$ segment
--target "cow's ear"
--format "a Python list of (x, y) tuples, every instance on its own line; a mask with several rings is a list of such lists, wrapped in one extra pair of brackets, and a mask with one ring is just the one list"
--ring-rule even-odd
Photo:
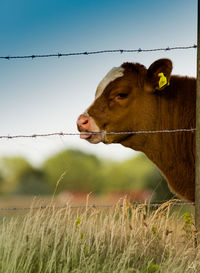
[(167, 59), (159, 59), (150, 65), (149, 69), (147, 70), (146, 79), (145, 90), (149, 92), (154, 92), (155, 90), (159, 90), (163, 89), (170, 84), (170, 77), (172, 69), (172, 64), (171, 60)]

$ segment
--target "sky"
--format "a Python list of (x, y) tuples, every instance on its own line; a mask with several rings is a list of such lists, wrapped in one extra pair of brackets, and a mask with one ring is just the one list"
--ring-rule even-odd
[[(1, 12), (0, 21), (0, 56), (24, 55), (58, 53), (79, 52), (108, 49), (137, 49), (182, 46), (189, 46), (197, 43), (197, 0), (174, 0), (169, 1), (157, 0), (152, 1), (142, 0), (90, 0), (1, 0), (0, 5)], [(196, 49), (189, 50), (169, 51), (145, 53), (123, 53), (82, 56), (73, 56), (69, 57), (15, 60), (0, 60), (0, 114), (1, 118), (0, 135), (10, 135), (61, 132), (77, 132), (76, 121), (78, 117), (93, 101), (96, 88), (99, 82), (112, 67), (118, 66), (127, 61), (141, 63), (148, 67), (154, 60), (165, 57), (170, 58), (173, 62), (173, 74), (196, 76)], [(38, 138), (36, 139), (0, 140), (0, 156), (24, 156), (34, 164), (40, 164), (48, 157), (61, 150), (68, 148), (76, 148), (93, 153), (101, 157), (122, 160), (134, 156), (134, 151), (119, 144), (106, 145), (101, 143), (94, 145), (82, 140), (77, 136), (66, 136), (64, 137)]]

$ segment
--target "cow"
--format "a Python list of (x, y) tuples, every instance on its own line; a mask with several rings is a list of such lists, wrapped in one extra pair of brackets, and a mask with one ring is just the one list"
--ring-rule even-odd
[[(115, 143), (119, 143), (126, 147), (145, 153), (148, 158), (158, 167), (168, 182), (169, 188), (178, 196), (186, 200), (194, 202), (195, 198), (195, 131), (191, 130), (179, 131), (176, 129), (190, 129), (195, 128), (196, 104), (196, 79), (191, 77), (175, 75), (171, 75), (172, 67), (172, 61), (169, 59), (160, 59), (153, 62), (148, 69), (144, 65), (137, 63), (125, 62), (121, 66), (113, 68), (104, 78), (97, 87), (94, 103), (82, 114), (78, 117), (77, 124), (78, 130), (81, 132), (80, 137), (94, 144), (101, 142), (106, 144)], [(161, 131), (163, 130), (172, 130), (172, 132), (149, 133), (145, 131)], [(107, 134), (110, 132), (125, 132), (122, 134)], [(133, 132), (144, 131), (144, 134)]]

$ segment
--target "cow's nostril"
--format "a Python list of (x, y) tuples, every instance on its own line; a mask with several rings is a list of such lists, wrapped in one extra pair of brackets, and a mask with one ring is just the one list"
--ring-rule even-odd
[(81, 124), (85, 124), (84, 125), (88, 123), (88, 120), (86, 120)]
[(80, 115), (80, 116), (77, 121), (78, 129), (83, 131), (84, 130), (88, 130), (89, 125), (90, 127), (90, 122), (89, 118), (83, 115)]

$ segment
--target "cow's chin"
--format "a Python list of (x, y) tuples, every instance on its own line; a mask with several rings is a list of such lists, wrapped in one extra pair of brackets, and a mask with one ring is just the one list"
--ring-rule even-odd
[(123, 142), (129, 141), (134, 135), (135, 134), (123, 134), (119, 133), (118, 135), (117, 133), (115, 134), (111, 135), (113, 134), (107, 136), (106, 140), (106, 144), (112, 144), (110, 143), (117, 144), (122, 144), (123, 146)]

